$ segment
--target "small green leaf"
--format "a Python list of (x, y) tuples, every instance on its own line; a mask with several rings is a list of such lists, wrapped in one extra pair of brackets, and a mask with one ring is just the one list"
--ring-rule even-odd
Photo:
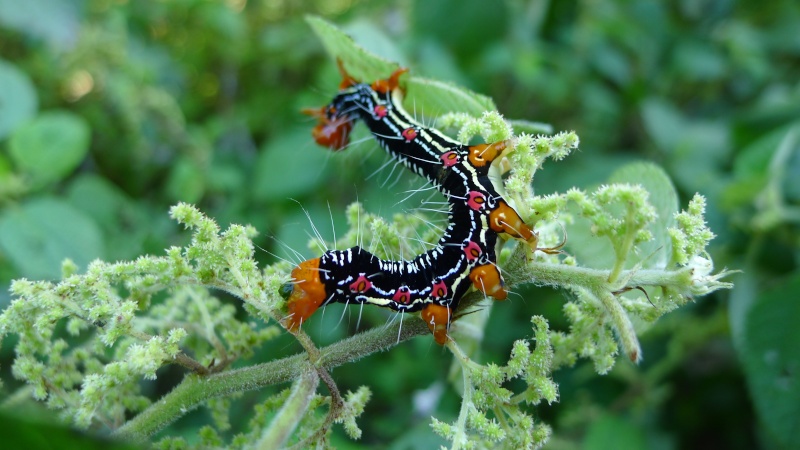
[(10, 63), (0, 60), (0, 97), (0, 141), (12, 132), (19, 126), (34, 116), (38, 107), (38, 100), (34, 86), (26, 74)]
[(68, 257), (84, 269), (93, 260), (104, 256), (104, 243), (99, 229), (94, 221), (62, 200), (49, 197), (42, 197), (27, 202), (16, 208), (6, 210), (0, 218), (0, 248), (19, 271), (20, 276), (37, 279), (58, 279), (61, 272), (61, 262)]
[(678, 212), (678, 199), (676, 190), (670, 178), (662, 168), (652, 163), (646, 162), (636, 162), (625, 165), (613, 173), (609, 178), (609, 183), (619, 183), (638, 184), (644, 187), (649, 193), (649, 201), (655, 208), (659, 218), (649, 227), (654, 239), (639, 245), (638, 258), (632, 258), (632, 263), (641, 262), (645, 268), (665, 268), (671, 254), (670, 239), (667, 231), (668, 227), (674, 226), (674, 214)]
[(16, 166), (23, 172), (29, 174), (37, 183), (48, 183), (60, 180), (71, 172), (81, 163), (88, 151), (90, 140), (90, 127), (83, 118), (67, 111), (53, 111), (42, 113), (32, 121), (17, 129), (10, 139), (9, 146), (9, 152)]

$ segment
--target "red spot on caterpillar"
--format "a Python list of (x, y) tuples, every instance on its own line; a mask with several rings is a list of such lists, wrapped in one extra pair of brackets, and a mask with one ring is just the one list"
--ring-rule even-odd
[(448, 292), (448, 288), (444, 281), (435, 277), (432, 289), (431, 296), (434, 298), (442, 298), (447, 296)]
[(516, 238), (520, 238), (528, 242), (536, 238), (532, 229), (525, 224), (515, 210), (505, 202), (501, 200), (496, 207), (489, 215), (489, 224), (491, 229), (497, 232), (504, 232)]
[(506, 141), (502, 141), (489, 144), (481, 144), (469, 147), (469, 161), (476, 167), (481, 167), (491, 162), (505, 150), (507, 146)]
[(404, 304), (406, 305), (410, 303), (411, 299), (411, 295), (408, 286), (400, 286), (397, 290), (393, 296), (392, 300), (398, 303)]
[(372, 288), (372, 283), (368, 280), (364, 273), (360, 273), (358, 278), (354, 282), (350, 284), (349, 288), (351, 292), (356, 293), (362, 293), (367, 291)]
[(287, 307), (289, 314), (284, 320), (284, 325), (290, 330), (295, 330), (316, 311), (326, 298), (325, 288), (319, 277), (319, 258), (304, 261), (290, 273), (295, 284), (292, 292), (287, 301)]
[(470, 191), (468, 195), (468, 199), (467, 203), (470, 208), (477, 211), (484, 208), (486, 199), (484, 194), (480, 192), (476, 191)]
[(478, 290), (489, 296), (493, 297), (497, 300), (505, 300), (508, 294), (504, 287), (504, 283), (496, 266), (492, 264), (486, 264), (473, 268), (470, 272), (469, 278), (473, 282), (473, 286)]
[(430, 304), (421, 310), (421, 316), (423, 320), (428, 326), (433, 335), (436, 342), (440, 345), (444, 345), (447, 338), (447, 334), (451, 320), (451, 316), (449, 307), (436, 304)]
[(385, 105), (376, 105), (373, 110), (373, 113), (375, 117), (379, 119), (383, 119), (388, 113), (388, 111)]
[(482, 252), (478, 244), (472, 241), (468, 241), (461, 245), (468, 261), (473, 261), (477, 259), (481, 256)]
[(400, 132), (404, 139), (405, 138), (406, 142), (410, 142), (414, 140), (418, 136), (418, 132), (413, 128), (408, 128)]
[(445, 167), (450, 167), (458, 163), (458, 154), (454, 151), (448, 151), (440, 156), (440, 160), (441, 159)]

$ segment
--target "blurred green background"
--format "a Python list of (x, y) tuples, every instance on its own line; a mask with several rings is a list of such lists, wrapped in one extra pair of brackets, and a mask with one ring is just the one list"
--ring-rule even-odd
[[(358, 197), (368, 210), (386, 215), (414, 206), (396, 204), (417, 180), (407, 173), (392, 187), (396, 174), (378, 170), (387, 159), (371, 141), (336, 155), (315, 146), (309, 134), (314, 122), (298, 113), (302, 107), (324, 105), (336, 91), (339, 75), (302, 17), (310, 12), (333, 21), (373, 52), (408, 67), (417, 75), (450, 81), (492, 97), (505, 117), (552, 123), (554, 130), (575, 130), (581, 138), (581, 148), (562, 163), (547, 163), (534, 182), (537, 194), (598, 185), (618, 167), (633, 160), (653, 160), (670, 172), (684, 205), (695, 191), (709, 197), (708, 222), (718, 236), (711, 245), (716, 266), (740, 269), (734, 290), (705, 297), (667, 316), (642, 336), (645, 360), (637, 367), (621, 359), (610, 375), (599, 377), (586, 362), (556, 374), (561, 396), (559, 404), (539, 406), (536, 414), (555, 429), (549, 449), (800, 448), (800, 272), (800, 4), (795, 0), (756, 2), (728, 0), (506, 1), (210, 0), (144, 1), (108, 0), (0, 0), (0, 308), (9, 303), (8, 284), (13, 278), (58, 279), (61, 259), (69, 257), (84, 268), (89, 261), (131, 259), (185, 242), (188, 236), (166, 216), (169, 206), (179, 201), (193, 202), (222, 225), (247, 222), (260, 230), (258, 258), (265, 264), (275, 260), (266, 251), (290, 257), (289, 247), (311, 256), (305, 246), (312, 229), (300, 206), (306, 209), (325, 237), (332, 238), (331, 223), (344, 232), (344, 207)], [(441, 442), (429, 430), (429, 415), (451, 421), (457, 413), (458, 397), (445, 381), (450, 357), (430, 339), (417, 339), (390, 351), (337, 369), (332, 373), (344, 391), (366, 384), (376, 393), (360, 423), (365, 435), (357, 444), (335, 434), (338, 447), (428, 448)], [(523, 289), (524, 301), (507, 302), (493, 309), (483, 345), (484, 360), (502, 359), (515, 339), (530, 335), (529, 315), (544, 314), (556, 330), (566, 326), (561, 310), (565, 294), (547, 289)], [(355, 313), (338, 309), (310, 322), (316, 340), (324, 344), (355, 332)], [(234, 403), (232, 432), (240, 431), (263, 393), (249, 393)], [(9, 373), (14, 343), (7, 339), (0, 355), (4, 397), (20, 385)], [(209, 415), (198, 410), (166, 432), (193, 437)], [(288, 338), (263, 348), (258, 361), (298, 351)], [(362, 328), (381, 325), (390, 317), (380, 308), (365, 308)], [(160, 395), (181, 378), (177, 368), (161, 376), (151, 392)]]

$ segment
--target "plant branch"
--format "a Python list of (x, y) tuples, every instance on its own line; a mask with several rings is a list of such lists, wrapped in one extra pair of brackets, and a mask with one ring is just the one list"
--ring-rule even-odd
[(293, 384), (290, 395), (261, 437), (255, 448), (266, 450), (282, 448), (306, 413), (319, 383), (319, 377), (315, 369), (308, 367)]
[[(298, 377), (308, 365), (307, 353), (301, 353), (286, 358), (266, 363), (203, 377), (189, 375), (175, 388), (168, 394), (114, 432), (115, 436), (122, 439), (134, 441), (144, 441), (147, 437), (152, 435), (209, 399), (255, 389), (288, 381)], [(421, 319), (416, 318), (405, 322), (398, 336), (399, 324), (378, 328), (361, 333), (321, 349), (317, 366), (328, 369), (357, 360), (373, 353), (385, 350), (413, 337), (430, 333), (427, 326)]]

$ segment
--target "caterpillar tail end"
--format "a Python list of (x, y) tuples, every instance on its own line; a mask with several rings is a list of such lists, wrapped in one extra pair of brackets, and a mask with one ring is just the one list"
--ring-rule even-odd
[(449, 307), (436, 304), (430, 304), (422, 309), (421, 316), (434, 336), (435, 341), (440, 345), (444, 345), (447, 339), (449, 327), (451, 320), (451, 312)]
[(291, 331), (295, 331), (319, 308), (326, 298), (325, 286), (320, 279), (319, 274), (319, 258), (315, 258), (303, 262), (291, 272), (293, 288), (287, 299), (287, 309), (289, 314), (283, 320), (283, 325)]

